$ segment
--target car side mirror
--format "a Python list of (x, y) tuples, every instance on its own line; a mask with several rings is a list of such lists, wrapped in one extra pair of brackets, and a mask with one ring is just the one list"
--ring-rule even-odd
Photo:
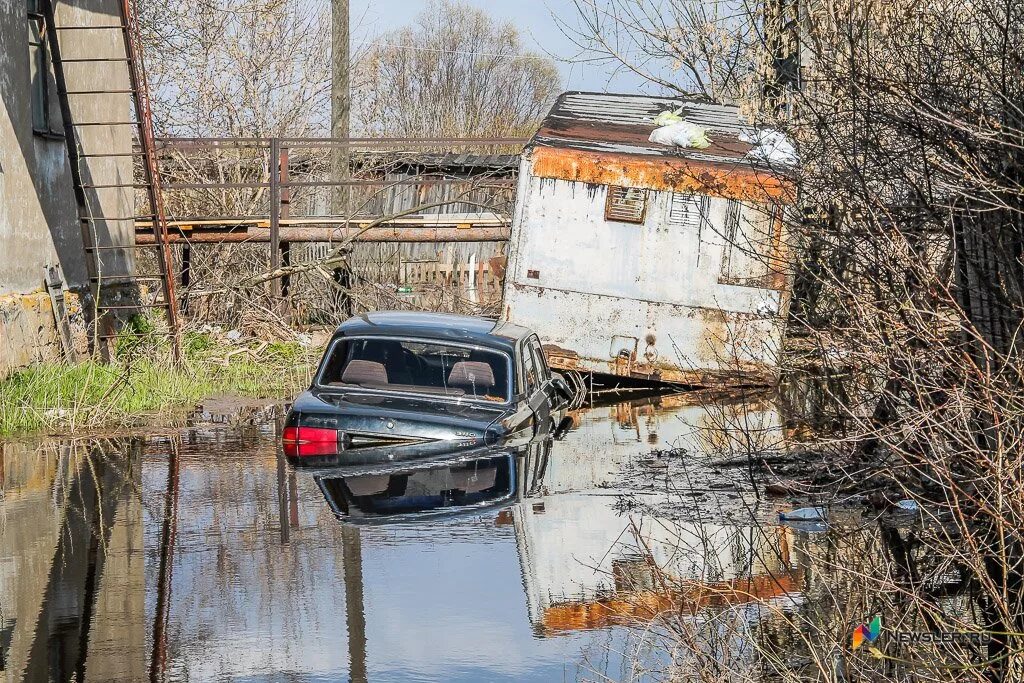
[(574, 422), (571, 416), (565, 416), (556, 427), (552, 434), (552, 439), (556, 441), (561, 441), (574, 426)]
[(571, 403), (575, 397), (575, 392), (566, 380), (560, 374), (553, 374), (552, 379), (552, 386), (555, 392), (567, 402)]

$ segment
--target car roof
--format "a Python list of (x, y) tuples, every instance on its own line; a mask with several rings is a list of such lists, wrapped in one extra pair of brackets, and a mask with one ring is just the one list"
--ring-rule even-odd
[(470, 343), (513, 351), (516, 341), (533, 333), (529, 329), (509, 323), (498, 322), (494, 319), (454, 314), (404, 311), (378, 311), (364, 314), (351, 318), (340, 325), (335, 332), (335, 337), (375, 335), (422, 338), (442, 341)]

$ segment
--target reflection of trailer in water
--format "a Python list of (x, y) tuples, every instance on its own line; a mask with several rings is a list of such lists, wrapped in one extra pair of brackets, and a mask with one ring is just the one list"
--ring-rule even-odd
[(616, 491), (608, 488), (641, 445), (671, 445), (685, 449), (691, 456), (717, 458), (735, 456), (753, 431), (760, 435), (757, 448), (766, 452), (784, 447), (781, 420), (777, 408), (768, 402), (703, 405), (686, 403), (686, 397), (667, 397), (651, 402), (624, 403), (588, 412), (563, 441), (554, 444), (551, 454), (527, 459), (520, 477), (527, 485), (524, 504), (511, 508), (531, 624), (539, 633), (549, 635), (586, 628), (599, 628), (632, 618), (649, 619), (668, 609), (691, 610), (785, 596), (799, 591), (797, 567), (791, 555), (792, 531), (781, 527), (714, 523), (682, 523), (655, 516), (631, 516), (616, 509)]
[[(789, 258), (781, 217), (781, 205), (791, 201), (789, 182), (770, 168), (746, 158), (751, 146), (740, 137), (751, 130), (740, 124), (737, 108), (676, 99), (569, 92), (560, 97), (522, 157), (505, 284), (503, 316), (538, 332), (552, 366), (562, 369), (693, 385), (773, 383), (790, 299)], [(687, 120), (706, 127), (712, 145), (705, 149), (677, 149), (647, 141), (659, 112), (680, 110)]]
[(471, 515), (497, 510), (496, 525), (513, 527), (530, 621), (537, 633), (548, 635), (584, 628), (598, 628), (631, 618), (648, 619), (667, 609), (699, 609), (788, 595), (799, 591), (797, 566), (791, 557), (792, 531), (775, 525), (676, 522), (655, 515), (631, 516), (618, 510), (615, 484), (631, 458), (652, 445), (682, 448), (691, 456), (714, 459), (736, 457), (750, 447), (765, 453), (785, 447), (779, 410), (765, 400), (702, 404), (694, 393), (591, 408), (573, 415), (575, 425), (560, 442), (544, 437), (513, 447), (495, 446), (472, 450), (451, 458), (327, 470), (316, 479), (333, 512), (348, 524), (380, 524)]

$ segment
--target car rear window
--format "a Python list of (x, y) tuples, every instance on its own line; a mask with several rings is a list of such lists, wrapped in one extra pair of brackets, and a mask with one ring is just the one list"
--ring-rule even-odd
[(503, 403), (508, 400), (508, 361), (504, 354), (488, 350), (430, 342), (373, 338), (360, 339), (342, 339), (332, 347), (319, 379), (321, 386), (356, 386), (398, 392), (404, 391), (469, 397)]

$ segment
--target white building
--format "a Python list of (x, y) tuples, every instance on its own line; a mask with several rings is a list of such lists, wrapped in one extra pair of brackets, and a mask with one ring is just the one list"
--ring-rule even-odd
[[(676, 99), (569, 92), (560, 97), (522, 157), (505, 286), (503, 317), (537, 330), (553, 367), (699, 385), (774, 381), (789, 302), (788, 251), (780, 208), (792, 202), (790, 182), (770, 168), (747, 157), (752, 146), (740, 137), (751, 130), (740, 122), (736, 108)], [(711, 144), (706, 149), (681, 149), (649, 142), (656, 115), (665, 111), (680, 111), (686, 120), (705, 127)]]

